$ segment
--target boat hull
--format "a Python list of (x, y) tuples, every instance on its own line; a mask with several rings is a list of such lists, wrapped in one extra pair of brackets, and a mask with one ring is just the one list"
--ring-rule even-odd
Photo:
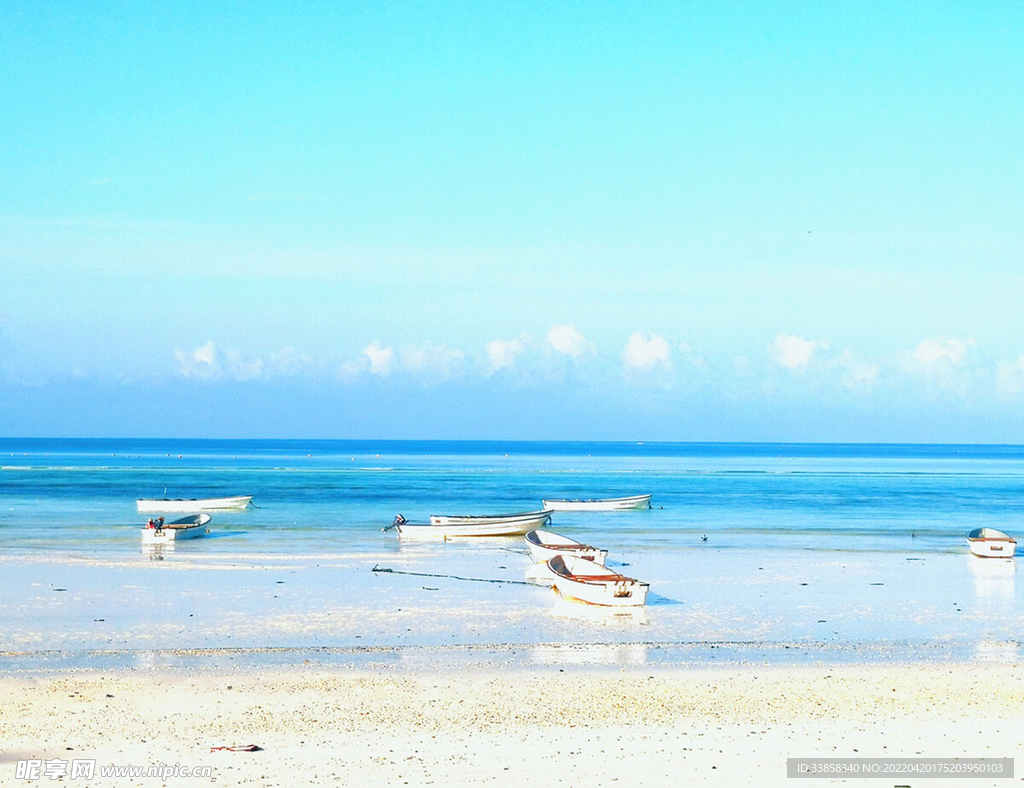
[(1013, 558), (1016, 548), (1016, 542), (1013, 538), (998, 530), (989, 528), (981, 528), (969, 533), (967, 538), (969, 549), (973, 555), (984, 558)]
[(608, 551), (587, 545), (549, 531), (536, 529), (527, 533), (525, 537), (531, 556), (535, 562), (542, 563), (558, 555), (566, 555), (580, 557), (604, 566)]
[(183, 518), (165, 524), (160, 528), (141, 528), (142, 540), (143, 544), (150, 545), (173, 543), (184, 540), (197, 538), (210, 532), (207, 526), (211, 519), (209, 514), (200, 514), (191, 517)]
[(607, 607), (629, 607), (644, 606), (650, 584), (626, 577), (591, 561), (559, 555), (547, 561), (544, 565), (550, 575), (551, 584), (562, 598)]
[(528, 516), (524, 516), (517, 519), (508, 519), (498, 522), (465, 522), (434, 524), (415, 524), (405, 523), (396, 525), (400, 538), (413, 539), (440, 539), (482, 537), (520, 536), (547, 523), (550, 518), (550, 512), (543, 512)]
[(1016, 542), (1012, 539), (1003, 540), (999, 539), (975, 539), (968, 541), (970, 551), (973, 555), (984, 558), (1010, 558), (1014, 557), (1016, 548)]
[(137, 499), (137, 511), (141, 513), (171, 513), (194, 512), (221, 510), (244, 510), (250, 505), (252, 496), (236, 496), (230, 497), (203, 499)]
[(567, 499), (544, 499), (542, 503), (544, 508), (555, 511), (610, 511), (644, 509), (650, 509), (651, 494), (618, 498), (573, 500)]

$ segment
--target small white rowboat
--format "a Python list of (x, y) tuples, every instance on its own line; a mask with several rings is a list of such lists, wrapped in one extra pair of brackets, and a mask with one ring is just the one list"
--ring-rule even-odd
[(968, 534), (967, 539), (971, 553), (980, 557), (1010, 558), (1014, 556), (1016, 545), (1016, 541), (1005, 533), (992, 528), (984, 527), (972, 531)]
[(158, 527), (151, 528), (147, 526), (142, 529), (142, 544), (159, 544), (172, 543), (177, 541), (199, 537), (209, 532), (207, 525), (211, 519), (211, 515), (202, 513), (182, 518), (162, 524)]
[(570, 556), (558, 555), (544, 563), (551, 577), (551, 583), (561, 597), (596, 605), (611, 606), (644, 606), (649, 588), (649, 584), (629, 578), (590, 560)]
[(200, 499), (137, 499), (137, 510), (141, 513), (161, 513), (194, 512), (224, 510), (242, 510), (247, 508), (251, 502), (252, 496), (235, 496), (231, 497)]
[(607, 511), (641, 509), (650, 509), (651, 494), (625, 497), (598, 499), (544, 499), (542, 503), (544, 508), (556, 511)]
[(579, 542), (551, 531), (536, 529), (527, 533), (524, 538), (528, 545), (531, 555), (536, 562), (544, 562), (558, 555), (569, 555), (587, 559), (603, 566), (607, 556), (607, 550), (596, 548)]
[(487, 515), (431, 515), (429, 522), (433, 525), (451, 525), (497, 523), (519, 521), (525, 518), (535, 518), (545, 516), (550, 520), (551, 510), (544, 510), (509, 514)]
[(527, 514), (514, 518), (507, 518), (497, 522), (478, 522), (474, 521), (436, 524), (415, 524), (404, 522), (398, 522), (394, 524), (398, 531), (400, 538), (419, 539), (444, 539), (470, 537), (522, 536), (529, 531), (544, 525), (550, 520), (551, 513), (545, 511)]

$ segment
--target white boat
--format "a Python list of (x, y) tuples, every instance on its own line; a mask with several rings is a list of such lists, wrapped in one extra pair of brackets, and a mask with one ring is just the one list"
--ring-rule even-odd
[(977, 556), (983, 557), (1010, 558), (1014, 556), (1017, 541), (1003, 532), (992, 528), (984, 527), (972, 531), (968, 534), (967, 539), (971, 553)]
[(235, 496), (229, 497), (198, 499), (137, 499), (137, 510), (141, 513), (165, 513), (194, 512), (224, 510), (245, 510), (249, 505), (253, 496)]
[(651, 494), (625, 497), (597, 499), (544, 499), (542, 503), (544, 508), (556, 511), (607, 511), (641, 509), (650, 509)]
[(398, 529), (399, 537), (413, 539), (442, 539), (470, 537), (520, 536), (533, 529), (546, 524), (552, 515), (549, 511), (522, 514), (514, 518), (510, 517), (495, 522), (487, 521), (471, 521), (448, 523), (438, 523), (416, 524), (397, 520), (392, 526)]
[(524, 512), (509, 514), (487, 515), (431, 515), (429, 519), (430, 524), (439, 525), (466, 524), (497, 523), (519, 521), (525, 518), (536, 518), (544, 516), (549, 520), (552, 510), (545, 509), (538, 511)]
[(204, 513), (200, 513), (165, 523), (159, 517), (157, 521), (150, 520), (152, 527), (148, 524), (142, 531), (142, 543), (148, 545), (162, 544), (199, 537), (209, 532), (207, 526), (211, 519), (211, 515)]
[(528, 532), (524, 538), (528, 545), (531, 555), (536, 562), (543, 562), (558, 555), (569, 555), (584, 558), (603, 566), (607, 556), (607, 551), (587, 545), (548, 530), (535, 529)]
[(564, 555), (557, 555), (544, 563), (550, 576), (551, 584), (561, 597), (596, 605), (611, 606), (640, 606), (645, 605), (649, 584), (625, 576), (587, 559)]

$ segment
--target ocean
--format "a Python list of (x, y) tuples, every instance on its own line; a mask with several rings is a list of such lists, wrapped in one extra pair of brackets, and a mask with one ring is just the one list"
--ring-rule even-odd
[[(968, 554), (965, 533), (982, 525), (1024, 535), (1024, 446), (533, 442), (0, 439), (0, 672), (228, 660), (261, 662), (472, 659), (607, 664), (668, 662), (953, 659), (1016, 660), (1024, 627), (1024, 590), (1015, 583), (1016, 560), (980, 560)], [(529, 559), (521, 538), (408, 543), (385, 529), (398, 512), (414, 523), (433, 515), (517, 512), (539, 509), (543, 498), (607, 497), (651, 493), (650, 511), (556, 513), (550, 529), (609, 550), (609, 565), (652, 585), (647, 607), (627, 614), (558, 601), (553, 591), (525, 582)], [(252, 494), (254, 507), (242, 512), (214, 512), (208, 536), (156, 553), (141, 546), (137, 497), (197, 498)]]

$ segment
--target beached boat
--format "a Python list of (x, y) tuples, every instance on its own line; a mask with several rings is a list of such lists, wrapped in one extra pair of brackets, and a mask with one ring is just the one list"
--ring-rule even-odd
[(219, 510), (244, 510), (250, 505), (252, 496), (235, 496), (229, 497), (198, 499), (137, 499), (137, 510), (141, 513), (168, 513), (214, 511)]
[(980, 557), (1013, 558), (1016, 547), (1016, 541), (1004, 532), (992, 528), (984, 527), (972, 531), (968, 534), (967, 539), (971, 553)]
[(625, 576), (587, 559), (564, 555), (557, 555), (545, 562), (552, 585), (561, 597), (591, 604), (609, 606), (640, 606), (645, 605), (649, 584)]
[(607, 550), (596, 548), (547, 530), (535, 529), (526, 533), (524, 538), (529, 548), (531, 555), (536, 562), (543, 562), (558, 555), (569, 555), (587, 559), (604, 566), (607, 555)]
[(525, 518), (536, 518), (545, 517), (550, 520), (551, 510), (543, 510), (508, 514), (486, 515), (431, 515), (429, 519), (430, 524), (439, 525), (496, 523), (519, 521)]
[(201, 513), (181, 518), (170, 522), (163, 522), (163, 517), (149, 523), (142, 531), (142, 544), (161, 544), (199, 537), (209, 532), (207, 526), (211, 519), (211, 514)]
[(556, 511), (607, 511), (641, 509), (650, 509), (651, 494), (615, 498), (593, 499), (544, 499), (542, 503), (544, 508)]
[(546, 511), (521, 514), (516, 517), (509, 517), (496, 521), (479, 521), (473, 520), (448, 523), (434, 523), (418, 524), (406, 522), (404, 518), (398, 519), (391, 526), (397, 528), (400, 538), (421, 539), (443, 539), (467, 537), (521, 536), (529, 531), (544, 525), (550, 520), (551, 513)]

